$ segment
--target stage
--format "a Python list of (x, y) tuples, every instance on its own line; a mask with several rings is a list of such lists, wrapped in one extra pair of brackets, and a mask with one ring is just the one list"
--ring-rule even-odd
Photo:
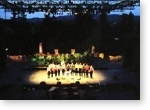
[(95, 84), (99, 83), (99, 84), (107, 78), (98, 70), (95, 70), (93, 73), (93, 78), (90, 78), (90, 74), (88, 78), (83, 76), (78, 76), (80, 75), (76, 76), (66, 75), (66, 73), (63, 77), (63, 75), (57, 76), (53, 75), (53, 77), (48, 78), (47, 73), (47, 71), (45, 70), (35, 70), (37, 71), (33, 71), (26, 79), (26, 81), (30, 83), (31, 84), (41, 84), (39, 83), (44, 82), (49, 85), (55, 85), (59, 82), (61, 82), (62, 85), (70, 84), (75, 83), (78, 81), (81, 83), (79, 84)]

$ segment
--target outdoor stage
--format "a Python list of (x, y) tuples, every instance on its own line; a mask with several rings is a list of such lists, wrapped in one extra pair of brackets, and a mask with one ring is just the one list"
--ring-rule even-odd
[(81, 83), (79, 84), (89, 84), (87, 83), (93, 84), (100, 83), (106, 79), (106, 78), (99, 70), (95, 70), (93, 74), (93, 78), (90, 78), (90, 74), (88, 78), (87, 78), (83, 76), (70, 76), (72, 75), (66, 76), (68, 75), (62, 76), (63, 75), (59, 76), (54, 77), (56, 76), (55, 75), (52, 77), (48, 78), (47, 73), (47, 71), (45, 70), (36, 70), (38, 71), (34, 71), (27, 77), (26, 81), (32, 84), (41, 84), (39, 83), (44, 82), (49, 85), (55, 85), (59, 82), (61, 82), (62, 85), (70, 84), (75, 83), (78, 81)]

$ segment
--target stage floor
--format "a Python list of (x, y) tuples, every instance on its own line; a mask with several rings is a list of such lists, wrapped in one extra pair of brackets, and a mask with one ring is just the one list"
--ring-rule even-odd
[(87, 78), (83, 76), (70, 76), (72, 75), (66, 76), (68, 75), (62, 76), (62, 75), (54, 77), (56, 76), (54, 74), (53, 77), (48, 78), (47, 73), (47, 71), (45, 70), (36, 70), (38, 71), (33, 71), (26, 79), (26, 81), (32, 84), (39, 84), (44, 81), (47, 84), (51, 85), (55, 85), (58, 83), (56, 82), (61, 82), (62, 85), (65, 84), (77, 83), (75, 82), (78, 81), (81, 83), (79, 84), (85, 84), (89, 83), (91, 84), (100, 83), (106, 79), (106, 77), (100, 72), (101, 71), (95, 70), (93, 74), (93, 78), (90, 78), (90, 74), (88, 78)]

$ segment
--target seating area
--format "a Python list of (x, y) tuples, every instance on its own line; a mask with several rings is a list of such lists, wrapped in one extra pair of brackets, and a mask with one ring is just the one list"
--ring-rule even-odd
[[(135, 94), (139, 94), (138, 91), (139, 90), (132, 85), (128, 84), (110, 84), (110, 83), (105, 85), (93, 84), (80, 85), (78, 82), (76, 84), (68, 85), (59, 85), (59, 84), (54, 86), (50, 85), (45, 85), (47, 84), (42, 83), (39, 85), (31, 85), (13, 86), (4, 86), (0, 88), (1, 94), (3, 94), (4, 95), (0, 95), (1, 99), (18, 100), (20, 97), (25, 100), (39, 100), (43, 99), (44, 100), (109, 100), (132, 100), (140, 99), (138, 98), (140, 97)], [(15, 94), (15, 90), (16, 92), (18, 94)], [(9, 92), (9, 96), (8, 94)]]

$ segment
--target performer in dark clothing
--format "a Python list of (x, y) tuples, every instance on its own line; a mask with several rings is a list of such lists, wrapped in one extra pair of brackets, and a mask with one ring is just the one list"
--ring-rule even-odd
[(70, 68), (71, 66), (71, 75), (73, 76), (75, 71), (75, 67), (73, 63), (72, 62)]
[(59, 77), (60, 75), (60, 71), (61, 67), (60, 64), (57, 64), (56, 69), (57, 67), (57, 73)]
[(57, 75), (57, 70), (55, 68), (55, 78)]
[(88, 64), (86, 64), (85, 67), (86, 76), (88, 79), (88, 75), (90, 68)]
[(90, 65), (90, 78), (93, 78), (93, 73), (94, 69), (92, 65)]
[(66, 66), (67, 72), (67, 76), (71, 73), (69, 72), (70, 70), (70, 66), (69, 62)]
[(47, 73), (49, 79), (50, 77), (50, 64), (47, 68)]
[(79, 64), (77, 62), (75, 65), (75, 76), (77, 76), (79, 72)]
[(83, 64), (82, 72), (84, 77), (86, 76), (85, 68), (85, 64)]
[(47, 72), (48, 78), (50, 78), (50, 71)]
[(66, 67), (64, 63), (62, 66), (62, 75), (64, 76), (65, 75), (65, 71)]
[(82, 71), (83, 67), (83, 66), (80, 62), (79, 67), (79, 76), (82, 76), (83, 75), (83, 71), (82, 73), (83, 69)]

